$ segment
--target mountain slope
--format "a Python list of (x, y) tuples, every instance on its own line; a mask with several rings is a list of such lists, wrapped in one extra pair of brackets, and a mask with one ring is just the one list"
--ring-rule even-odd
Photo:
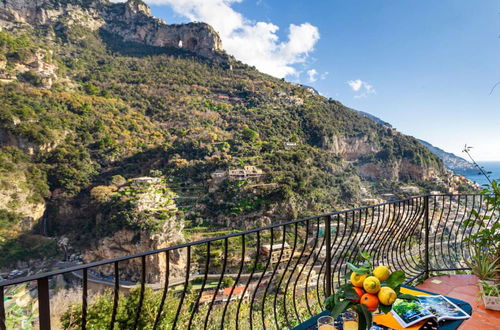
[(462, 174), (472, 173), (477, 174), (478, 170), (473, 164), (462, 158), (455, 155), (455, 154), (447, 152), (425, 141), (419, 139), (419, 142), (429, 149), (432, 153), (439, 157), (447, 168), (457, 173)]
[[(477, 173), (477, 168), (473, 164), (462, 158), (452, 153), (447, 152), (421, 139), (416, 139), (421, 143), (432, 153), (440, 158), (443, 162), (446, 168), (458, 174), (464, 175), (470, 173)], [(388, 127), (392, 127), (392, 125), (375, 116), (365, 112), (356, 110), (358, 112), (362, 115), (380, 124)]]
[[(2, 85), (0, 89), (0, 157), (15, 158), (19, 167), (38, 178), (36, 188), (27, 186), (27, 196), (15, 199), (20, 202), (30, 194), (46, 209), (43, 218), (22, 212), (11, 200), (0, 200), (7, 229), (0, 246), (9, 261), (22, 257), (18, 243), (21, 235), (45, 232), (52, 236), (68, 237), (75, 252), (105, 243), (118, 245), (125, 239), (136, 236), (137, 247), (123, 250), (121, 254), (154, 247), (160, 236), (162, 246), (182, 240), (182, 228), (204, 228), (208, 236), (212, 230), (249, 227), (360, 204), (361, 198), (379, 194), (388, 185), (415, 184), (427, 189), (448, 189), (443, 163), (416, 140), (370, 120), (336, 101), (326, 99), (303, 87), (263, 74), (225, 54), (218, 46), (215, 31), (208, 25), (168, 26), (149, 16), (147, 7), (139, 0), (131, 0), (124, 4), (112, 4), (104, 0), (86, 1), (39, 1), (35, 10), (27, 0), (5, 0), (3, 5), (0, 47)], [(166, 35), (157, 31), (185, 31), (182, 37), (192, 44), (187, 49), (179, 44), (157, 42)], [(168, 210), (159, 203), (158, 191), (172, 194), (175, 204)], [(120, 253), (94, 249), (89, 258), (98, 259)], [(2, 195), (16, 196), (14, 185), (1, 183)], [(22, 227), (19, 218), (32, 218)], [(157, 38), (147, 37), (150, 32)]]

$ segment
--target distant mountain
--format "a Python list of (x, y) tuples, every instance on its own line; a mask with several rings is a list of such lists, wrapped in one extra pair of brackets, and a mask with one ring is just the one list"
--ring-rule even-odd
[(434, 154), (443, 160), (443, 162), (447, 168), (459, 174), (470, 174), (471, 172), (475, 173), (479, 171), (475, 166), (475, 165), (460, 157), (452, 153), (447, 152), (439, 148), (434, 146), (424, 140), (416, 139), (420, 142), (426, 147)]
[[(416, 139), (421, 143), (432, 153), (440, 158), (443, 162), (446, 167), (456, 173), (464, 175), (478, 172), (477, 168), (471, 163), (464, 159), (452, 153), (447, 152), (421, 139)], [(367, 118), (375, 122), (388, 127), (392, 127), (392, 125), (373, 115), (359, 110), (354, 110)]]
[(391, 127), (393, 126), (390, 123), (386, 122), (379, 118), (371, 114), (361, 111), (353, 109), (352, 110), (356, 111), (360, 114), (369, 119), (375, 122), (384, 126)]

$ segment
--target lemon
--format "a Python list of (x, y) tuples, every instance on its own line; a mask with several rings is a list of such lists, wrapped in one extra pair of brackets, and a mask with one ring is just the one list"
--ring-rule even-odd
[(358, 287), (363, 287), (363, 283), (365, 279), (366, 279), (368, 275), (366, 274), (358, 274), (354, 272), (352, 272), (350, 278), (351, 283), (355, 286)]
[(388, 267), (384, 266), (377, 266), (373, 271), (373, 275), (379, 279), (380, 281), (384, 281), (388, 279), (391, 273)]
[(395, 301), (397, 297), (396, 293), (392, 288), (388, 287), (382, 287), (379, 292), (378, 295), (379, 301), (384, 305), (392, 305)]
[(378, 292), (380, 289), (380, 282), (378, 278), (374, 276), (370, 276), (366, 278), (363, 283), (363, 287), (366, 292), (374, 294)]

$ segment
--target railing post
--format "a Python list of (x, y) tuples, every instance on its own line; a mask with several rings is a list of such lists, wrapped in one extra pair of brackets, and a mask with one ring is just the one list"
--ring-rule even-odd
[(325, 229), (326, 251), (326, 275), (325, 273), (326, 281), (326, 297), (329, 297), (332, 293), (332, 286), (331, 279), (332, 281), (331, 264), (332, 259), (331, 256), (331, 216), (326, 216), (325, 219)]
[(0, 286), (0, 330), (5, 330), (6, 328), (5, 310), (4, 301), (4, 287), (2, 286)]
[(50, 319), (50, 307), (49, 288), (49, 284), (48, 279), (49, 278), (45, 277), (37, 280), (38, 288), (38, 293), (39, 315), (39, 322), (40, 330), (51, 330)]
[(430, 230), (429, 215), (429, 195), (425, 195), (427, 196), (424, 196), (424, 213), (425, 239), (424, 270), (424, 279), (430, 278), (429, 277), (429, 234)]

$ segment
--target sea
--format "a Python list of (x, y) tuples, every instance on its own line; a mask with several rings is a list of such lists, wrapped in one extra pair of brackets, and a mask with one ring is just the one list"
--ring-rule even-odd
[[(500, 161), (484, 161), (482, 162), (478, 162), (479, 165), (483, 167), (486, 173), (491, 172), (488, 174), (492, 180), (496, 179), (500, 179)], [(481, 185), (487, 184), (489, 183), (487, 179), (481, 174), (478, 173), (480, 172), (478, 169), (477, 173), (471, 172), (464, 174), (464, 176), (473, 181)]]

